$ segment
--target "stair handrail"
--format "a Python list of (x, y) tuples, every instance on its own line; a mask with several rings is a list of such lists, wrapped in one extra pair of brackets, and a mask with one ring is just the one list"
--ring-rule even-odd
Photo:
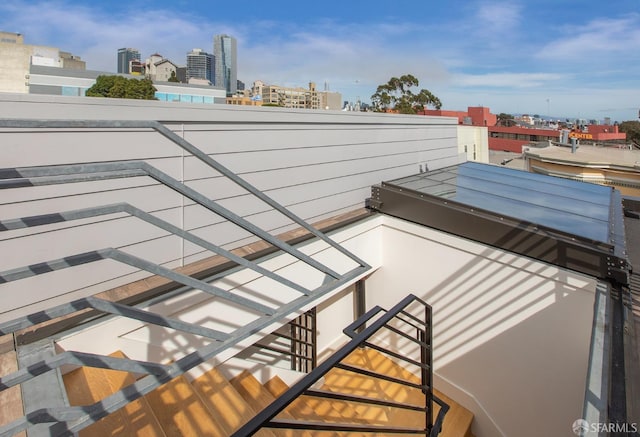
[[(432, 311), (428, 304), (413, 294), (409, 294), (388, 311), (379, 306), (375, 306), (344, 330), (352, 339), (302, 378), (234, 433), (231, 437), (243, 437), (252, 435), (262, 428), (279, 428), (345, 431), (385, 432), (390, 433), (424, 432), (428, 437), (436, 437), (441, 430), (443, 421), (449, 407), (445, 402), (433, 395), (432, 382), (433, 378), (431, 344), (432, 346), (432, 333), (431, 329)], [(359, 347), (368, 344), (368, 340), (400, 314), (410, 305), (416, 302), (424, 306), (424, 329), (415, 341), (420, 344), (422, 378), (419, 386), (425, 395), (425, 404), (424, 408), (389, 401), (388, 403), (401, 408), (418, 409), (425, 412), (425, 429), (415, 429), (369, 425), (305, 422), (286, 420), (272, 420), (301, 395), (317, 395), (318, 391), (310, 389), (332, 369), (338, 367), (349, 367), (340, 364), (346, 357)], [(384, 313), (359, 333), (355, 333), (354, 329), (361, 326), (378, 313)], [(441, 406), (439, 412), (434, 422), (432, 414), (434, 402)], [(369, 402), (368, 397), (354, 396), (362, 402)], [(396, 378), (388, 377), (386, 379), (400, 382)], [(406, 384), (414, 386), (413, 383)]]

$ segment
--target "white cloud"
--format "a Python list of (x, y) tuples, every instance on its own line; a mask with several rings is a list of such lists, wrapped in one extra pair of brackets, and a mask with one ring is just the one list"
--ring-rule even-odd
[(566, 26), (563, 30), (562, 35), (555, 40), (548, 43), (537, 53), (537, 58), (570, 62), (579, 61), (596, 65), (600, 64), (606, 59), (623, 56), (637, 59), (640, 45), (640, 14), (631, 14), (623, 18), (612, 19), (608, 18), (600, 18), (580, 26), (574, 25)]
[(476, 24), (488, 34), (503, 33), (509, 32), (520, 25), (522, 7), (518, 3), (508, 2), (495, 3), (485, 1), (478, 5), (476, 17), (477, 21)]
[[(258, 79), (287, 86), (307, 86), (307, 81), (315, 81), (320, 89), (326, 81), (331, 90), (342, 92), (345, 99), (354, 100), (359, 97), (367, 101), (377, 86), (393, 76), (411, 73), (420, 79), (420, 87), (430, 89), (450, 108), (479, 104), (522, 105), (522, 112), (545, 112), (544, 108), (526, 108), (527, 103), (535, 106), (553, 94), (566, 95), (578, 85), (587, 97), (596, 89), (629, 87), (634, 78), (629, 69), (638, 58), (640, 43), (640, 14), (628, 14), (623, 18), (601, 18), (584, 24), (555, 28), (549, 23), (529, 23), (525, 14), (529, 4), (521, 1), (504, 0), (500, 2), (482, 0), (467, 2), (456, 16), (438, 22), (408, 15), (400, 19), (380, 17), (377, 21), (348, 22), (331, 19), (280, 21), (273, 17), (245, 22), (238, 20), (219, 21), (218, 15), (213, 18), (191, 14), (186, 6), (181, 9), (180, 1), (170, 10), (146, 0), (129, 0), (135, 3), (143, 2), (145, 7), (96, 2), (94, 6), (80, 6), (72, 0), (14, 0), (0, 3), (0, 29), (23, 33), (28, 44), (55, 46), (81, 56), (89, 69), (115, 71), (117, 49), (121, 47), (137, 47), (145, 57), (156, 51), (179, 64), (184, 64), (187, 52), (196, 47), (212, 52), (212, 36), (218, 33), (228, 33), (238, 38), (239, 78), (249, 85)], [(568, 100), (581, 103), (576, 110), (588, 107), (616, 108), (605, 92), (600, 98), (592, 100), (577, 94)], [(553, 34), (556, 41), (537, 47), (531, 47), (530, 28), (524, 24), (537, 25), (536, 31), (542, 41)], [(516, 112), (508, 107), (498, 107), (503, 112)], [(631, 102), (620, 107), (632, 107)]]
[(474, 75), (468, 74), (461, 74), (455, 75), (453, 82), (453, 86), (470, 87), (478, 87), (513, 88), (529, 88), (543, 86), (547, 86), (552, 82), (556, 82), (567, 78), (564, 75), (552, 73), (491, 73), (487, 74)]
[(179, 64), (184, 64), (187, 52), (196, 46), (210, 53), (213, 49), (212, 37), (214, 33), (222, 33), (223, 27), (202, 22), (196, 17), (165, 10), (146, 9), (143, 14), (120, 10), (112, 15), (99, 10), (64, 2), (23, 2), (15, 6), (0, 5), (0, 29), (16, 28), (25, 35), (25, 41), (30, 44), (55, 46), (79, 56), (86, 61), (88, 69), (110, 71), (115, 71), (117, 49), (121, 47), (133, 47), (139, 49), (144, 58), (157, 51)]

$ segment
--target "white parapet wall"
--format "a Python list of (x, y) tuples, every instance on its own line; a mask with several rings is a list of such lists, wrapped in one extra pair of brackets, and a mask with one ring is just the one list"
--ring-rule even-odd
[[(152, 101), (11, 94), (1, 94), (0, 99), (0, 119), (65, 120), (158, 120), (210, 156), (307, 221), (312, 222), (362, 207), (372, 184), (416, 173), (426, 163), (431, 170), (458, 163), (455, 119), (450, 118), (212, 105), (195, 105)], [(0, 129), (2, 149), (2, 168), (10, 168), (139, 160), (146, 162), (273, 234), (284, 232), (298, 226), (156, 132), (148, 129), (73, 129)], [(225, 248), (239, 247), (254, 240), (253, 236), (149, 177), (128, 178), (3, 190), (0, 194), (0, 220), (48, 214), (120, 202), (127, 202)], [(108, 247), (118, 248), (171, 269), (211, 255), (202, 249), (125, 214), (107, 216), (1, 233), (0, 248), (12, 257), (1, 257), (0, 272), (11, 269)], [(100, 267), (88, 265), (38, 276), (3, 285), (0, 320), (5, 320), (127, 283), (149, 274), (111, 261), (99, 261)]]

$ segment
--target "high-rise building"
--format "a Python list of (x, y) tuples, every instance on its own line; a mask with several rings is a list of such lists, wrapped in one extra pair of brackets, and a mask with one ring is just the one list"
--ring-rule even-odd
[(235, 38), (225, 34), (214, 36), (215, 73), (215, 85), (226, 89), (227, 95), (232, 95), (236, 93), (237, 89), (237, 42)]
[(198, 79), (205, 79), (214, 84), (214, 56), (198, 48), (194, 48), (191, 52), (187, 53), (187, 81), (193, 78)]
[(130, 73), (129, 69), (131, 61), (135, 60), (140, 61), (141, 58), (140, 53), (137, 49), (131, 48), (118, 48), (117, 63), (117, 72), (123, 74), (128, 74)]

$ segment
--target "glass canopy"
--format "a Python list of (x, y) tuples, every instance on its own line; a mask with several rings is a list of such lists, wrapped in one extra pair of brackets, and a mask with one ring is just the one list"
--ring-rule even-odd
[(387, 183), (431, 195), (447, 198), (459, 203), (516, 219), (526, 221), (581, 237), (609, 244), (610, 228), (611, 188), (572, 180), (537, 174), (491, 165), (468, 162), (459, 165), (390, 181)]

